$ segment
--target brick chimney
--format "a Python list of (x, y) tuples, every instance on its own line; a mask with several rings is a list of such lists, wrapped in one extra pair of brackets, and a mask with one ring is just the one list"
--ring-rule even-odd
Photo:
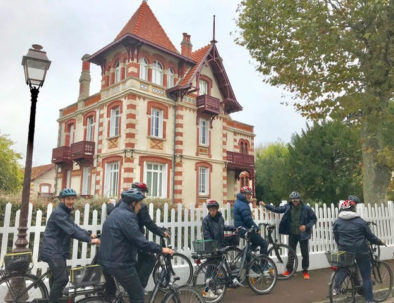
[(191, 38), (191, 35), (186, 34), (188, 33), (183, 33), (183, 39), (181, 43), (181, 54), (184, 56), (191, 57), (192, 50), (192, 46), (190, 38)]
[(87, 54), (85, 54), (82, 58), (82, 69), (80, 79), (79, 78), (80, 86), (78, 101), (88, 97), (89, 95), (91, 78), (90, 73), (90, 62), (86, 60), (91, 56)]

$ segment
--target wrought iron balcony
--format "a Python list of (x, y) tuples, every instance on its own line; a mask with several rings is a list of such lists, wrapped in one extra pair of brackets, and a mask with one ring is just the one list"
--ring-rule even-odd
[(70, 153), (70, 147), (68, 146), (62, 146), (60, 147), (54, 148), (52, 154), (52, 163), (59, 164), (71, 162)]
[(234, 152), (227, 151), (227, 155), (228, 167), (234, 169), (247, 169), (249, 168), (254, 167), (254, 155), (250, 155), (242, 153)]
[(197, 97), (197, 106), (198, 110), (204, 113), (210, 114), (213, 115), (218, 115), (220, 112), (220, 100), (214, 97), (207, 95), (201, 95)]
[(95, 146), (95, 142), (89, 141), (82, 141), (71, 144), (70, 155), (71, 153), (71, 158), (73, 161), (80, 162), (85, 161), (92, 162), (93, 160)]

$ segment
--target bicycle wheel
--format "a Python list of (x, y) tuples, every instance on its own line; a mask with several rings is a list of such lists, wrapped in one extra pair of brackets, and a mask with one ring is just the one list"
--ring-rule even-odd
[[(104, 298), (101, 296), (95, 296), (93, 297), (88, 297), (77, 301), (74, 303), (110, 303), (114, 301), (112, 299), (108, 299)], [(120, 301), (115, 301), (118, 302)]]
[(348, 271), (342, 268), (339, 268), (332, 274), (330, 279), (329, 286), (329, 295), (330, 303), (339, 302), (347, 303), (351, 303), (355, 302), (355, 292), (354, 283)]
[(372, 280), (373, 286), (374, 302), (382, 302), (386, 300), (390, 295), (392, 290), (393, 284), (393, 276), (392, 271), (390, 267), (387, 263), (383, 262), (373, 262), (372, 271)]
[(163, 303), (203, 303), (205, 302), (203, 297), (194, 289), (189, 287), (181, 287), (176, 291), (172, 291), (168, 293), (164, 299)]
[(220, 263), (216, 261), (208, 261), (201, 265), (196, 272), (193, 277), (193, 286), (197, 291), (204, 298), (205, 302), (215, 303), (221, 301), (226, 291), (227, 287), (227, 273), (224, 267), (220, 265)]
[(247, 281), (250, 288), (256, 293), (261, 295), (266, 294), (272, 291), (277, 281), (277, 269), (274, 261), (270, 258), (264, 255), (259, 255), (261, 256), (254, 257), (248, 265), (247, 272)]
[[(274, 261), (278, 271), (278, 279), (283, 280), (288, 279), (293, 276), (296, 271), (298, 267), (298, 259), (296, 254), (294, 250), (289, 246), (285, 244), (274, 244), (268, 251), (268, 256)], [(289, 275), (282, 275), (288, 270)]]
[[(193, 267), (191, 262), (188, 257), (180, 253), (174, 253), (171, 260), (172, 267), (176, 277), (181, 278), (177, 281), (177, 285), (181, 286), (188, 285), (191, 283), (193, 276)], [(159, 278), (162, 267), (160, 266), (160, 262), (156, 262), (153, 271), (153, 275), (152, 273), (154, 283), (156, 284)]]
[(241, 261), (242, 254), (242, 250), (237, 247), (233, 247), (231, 246), (226, 249), (225, 254), (226, 260), (231, 269), (231, 270), (235, 270), (239, 269)]
[(48, 291), (46, 287), (43, 282), (33, 275), (27, 274), (11, 274), (4, 277), (0, 280), (0, 302), (21, 302), (32, 301), (35, 299), (44, 299), (48, 298)]

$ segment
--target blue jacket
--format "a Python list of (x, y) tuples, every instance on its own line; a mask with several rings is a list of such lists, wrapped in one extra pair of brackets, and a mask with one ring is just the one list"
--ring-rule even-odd
[(360, 254), (365, 254), (369, 253), (367, 240), (373, 244), (382, 245), (382, 241), (373, 234), (368, 225), (366, 221), (359, 217), (357, 213), (350, 211), (341, 211), (339, 214), (339, 218), (334, 222), (333, 226), (334, 238), (338, 246), (338, 249), (341, 250), (352, 252)]
[(119, 206), (115, 208), (105, 222), (103, 226), (101, 238), (101, 243), (98, 256), (98, 263), (109, 268), (120, 268), (127, 266), (134, 265), (136, 262), (137, 250), (139, 249), (147, 252), (158, 253), (162, 252), (162, 247), (155, 243), (147, 240), (140, 230), (137, 217), (128, 204), (121, 202)]
[(218, 242), (218, 246), (219, 248), (224, 247), (224, 231), (234, 231), (236, 227), (225, 225), (224, 219), (221, 213), (219, 211), (215, 217), (212, 217), (209, 213), (203, 220), (203, 230), (204, 238), (205, 240), (210, 239), (219, 241)]
[[(300, 240), (307, 240), (311, 238), (312, 231), (313, 229), (313, 225), (316, 224), (317, 220), (316, 216), (313, 210), (309, 206), (302, 203), (298, 207), (302, 207), (301, 212), (299, 225), (306, 225), (306, 231), (300, 233)], [(282, 234), (289, 235), (291, 228), (291, 208), (295, 206), (289, 201), (288, 203), (282, 206), (276, 207), (272, 205), (266, 205), (266, 208), (271, 211), (277, 213), (284, 213), (284, 214), (279, 225), (279, 233)]]
[(239, 227), (241, 226), (247, 228), (252, 228), (250, 227), (255, 226), (257, 227), (256, 223), (253, 221), (252, 214), (249, 206), (249, 202), (243, 194), (239, 193), (237, 195), (237, 199), (234, 205), (233, 212), (234, 210), (234, 223), (235, 227)]
[(40, 258), (45, 261), (54, 258), (68, 258), (70, 250), (70, 242), (71, 238), (86, 242), (90, 242), (91, 240), (89, 232), (81, 228), (73, 222), (71, 213), (71, 209), (67, 208), (63, 203), (59, 203), (55, 210), (51, 214), (46, 226), (40, 249)]

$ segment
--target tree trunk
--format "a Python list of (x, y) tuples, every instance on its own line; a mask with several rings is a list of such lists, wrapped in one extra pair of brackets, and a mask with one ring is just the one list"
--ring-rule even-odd
[(386, 201), (388, 188), (391, 178), (391, 169), (380, 159), (379, 154), (383, 149), (383, 139), (382, 135), (383, 119), (377, 115), (374, 117), (370, 116), (363, 119), (361, 127), (361, 140), (362, 150), (363, 172), (363, 189), (364, 201), (367, 203), (380, 203)]

